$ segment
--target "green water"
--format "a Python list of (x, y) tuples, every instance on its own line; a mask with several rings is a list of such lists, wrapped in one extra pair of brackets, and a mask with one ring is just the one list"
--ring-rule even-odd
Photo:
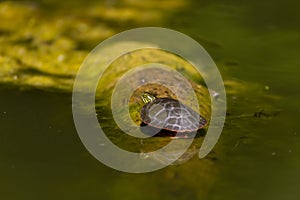
[[(255, 1), (230, 0), (226, 1), (174, 1), (168, 0), (161, 3), (154, 1), (92, 1), (88, 3), (69, 1), (63, 2), (53, 0), (30, 2), (0, 2), (0, 13), (2, 20), (0, 24), (0, 199), (173, 199), (298, 199), (300, 195), (299, 189), (300, 167), (300, 127), (299, 123), (300, 107), (299, 56), (300, 34), (298, 2), (290, 0), (277, 3), (271, 0)], [(81, 142), (77, 134), (72, 117), (71, 89), (75, 74), (83, 59), (93, 47), (106, 38), (121, 31), (142, 26), (160, 26), (180, 31), (194, 38), (205, 47), (218, 66), (224, 80), (227, 91), (228, 115), (223, 132), (214, 150), (207, 158), (200, 160), (196, 156), (181, 165), (170, 166), (155, 172), (144, 174), (130, 174), (116, 171), (102, 164), (90, 155)], [(252, 117), (254, 113), (262, 110), (270, 116)]]

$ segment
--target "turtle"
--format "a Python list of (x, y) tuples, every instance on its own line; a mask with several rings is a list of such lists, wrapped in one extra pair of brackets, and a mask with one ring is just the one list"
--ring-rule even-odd
[(197, 132), (199, 133), (209, 122), (202, 116), (184, 104), (175, 99), (170, 98), (166, 97), (162, 98), (158, 98), (151, 94), (144, 91), (141, 96), (142, 99), (145, 104), (142, 108), (140, 112), (141, 120), (142, 120), (141, 127), (142, 132), (156, 136), (169, 136), (173, 138), (183, 138), (194, 137)]

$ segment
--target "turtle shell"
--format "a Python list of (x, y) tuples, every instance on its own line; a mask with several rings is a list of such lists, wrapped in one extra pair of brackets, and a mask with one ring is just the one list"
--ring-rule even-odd
[(192, 132), (197, 131), (202, 128), (207, 124), (207, 120), (201, 116), (196, 112), (187, 106), (181, 103), (177, 100), (169, 98), (158, 98), (153, 101), (144, 105), (141, 110), (141, 114), (142, 124), (147, 125), (161, 130), (172, 131), (170, 132), (181, 133)]

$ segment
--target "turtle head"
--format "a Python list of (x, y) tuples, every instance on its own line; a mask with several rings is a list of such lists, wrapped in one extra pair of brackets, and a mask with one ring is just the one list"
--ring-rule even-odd
[(145, 104), (149, 103), (155, 100), (157, 98), (155, 96), (147, 92), (143, 92), (141, 95), (141, 98)]

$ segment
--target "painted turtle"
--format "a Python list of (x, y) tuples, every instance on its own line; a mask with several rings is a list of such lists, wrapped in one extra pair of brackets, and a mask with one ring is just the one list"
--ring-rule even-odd
[(177, 100), (170, 98), (157, 98), (149, 93), (145, 92), (140, 96), (145, 104), (142, 108), (140, 113), (142, 121), (141, 126), (141, 130), (145, 133), (157, 136), (162, 136), (181, 137), (185, 138), (190, 137), (194, 137), (197, 132), (208, 124), (207, 120), (196, 112), (187, 106)]

